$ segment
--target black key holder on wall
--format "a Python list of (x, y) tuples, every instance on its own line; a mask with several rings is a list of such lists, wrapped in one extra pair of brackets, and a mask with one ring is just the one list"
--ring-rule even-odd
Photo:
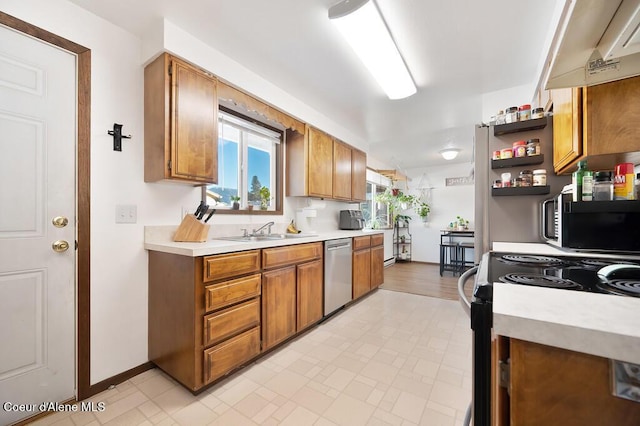
[(122, 139), (131, 139), (131, 135), (122, 135), (122, 129), (123, 125), (121, 124), (114, 123), (113, 130), (108, 130), (108, 134), (113, 136), (114, 140), (113, 143), (113, 147), (114, 151), (122, 151), (122, 144), (121, 146)]

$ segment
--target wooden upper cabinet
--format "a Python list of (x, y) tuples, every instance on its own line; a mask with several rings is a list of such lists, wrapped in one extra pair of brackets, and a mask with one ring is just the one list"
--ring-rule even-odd
[(310, 126), (306, 126), (304, 135), (291, 129), (287, 130), (286, 139), (286, 162), (287, 184), (286, 192), (287, 196), (306, 196), (351, 201), (364, 201), (366, 197), (366, 154), (341, 141), (335, 139), (323, 132)]
[(333, 194), (333, 139), (327, 134), (311, 127), (307, 127), (308, 149), (308, 195), (325, 198), (332, 198)]
[(351, 190), (352, 180), (352, 149), (347, 145), (334, 139), (333, 144), (333, 198), (343, 200), (351, 200), (352, 198)]
[(217, 182), (217, 116), (218, 112), (217, 91), (217, 81), (215, 77), (187, 63), (164, 53), (145, 68), (144, 93), (145, 159), (145, 181), (149, 182), (167, 179), (177, 181), (200, 184)]
[(554, 108), (553, 123), (553, 155), (554, 169), (557, 172), (573, 162), (582, 155), (582, 88), (569, 88), (567, 89), (559, 89), (553, 91)]
[(351, 199), (357, 201), (366, 201), (366, 153), (363, 152), (356, 149), (352, 149), (351, 158)]
[(640, 85), (640, 76), (582, 88), (553, 90), (552, 94), (554, 106), (554, 170), (560, 174), (572, 172), (579, 160), (586, 159), (588, 168), (592, 170), (611, 170), (617, 163), (630, 161), (635, 163), (637, 159), (634, 159), (628, 155), (640, 151)]

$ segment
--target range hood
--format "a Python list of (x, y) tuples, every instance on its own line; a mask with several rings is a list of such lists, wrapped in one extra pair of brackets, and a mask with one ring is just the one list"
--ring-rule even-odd
[(640, 0), (566, 0), (547, 60), (547, 76), (543, 85), (545, 89), (551, 89), (571, 87), (589, 86), (640, 75)]

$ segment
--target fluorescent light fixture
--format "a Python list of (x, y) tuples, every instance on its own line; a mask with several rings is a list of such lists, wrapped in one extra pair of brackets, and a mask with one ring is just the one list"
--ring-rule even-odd
[(375, 79), (390, 99), (401, 99), (413, 95), (417, 90), (410, 74), (398, 50), (378, 9), (373, 0), (345, 0), (329, 8), (329, 17), (339, 30)]
[(461, 150), (457, 148), (446, 148), (444, 149), (439, 151), (439, 152), (445, 160), (452, 160), (456, 158), (458, 154)]

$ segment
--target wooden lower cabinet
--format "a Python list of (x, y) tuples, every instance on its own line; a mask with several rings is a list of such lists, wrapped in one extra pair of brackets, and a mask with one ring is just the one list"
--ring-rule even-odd
[(610, 363), (608, 359), (592, 355), (515, 339), (509, 339), (510, 369), (510, 383), (509, 396), (504, 392), (501, 399), (509, 398), (509, 424), (513, 426), (543, 425), (547, 426), (607, 426), (611, 425), (622, 426), (638, 425), (640, 420), (640, 403), (616, 397), (611, 394), (610, 375)]
[(260, 327), (256, 326), (247, 331), (211, 348), (204, 351), (204, 367), (205, 383), (208, 383), (224, 375), (258, 355), (260, 352)]
[(380, 285), (384, 283), (384, 246), (371, 247), (371, 274), (370, 272), (371, 281), (370, 285), (372, 289), (379, 287)]
[(298, 265), (296, 266), (297, 292), (297, 331), (301, 331), (321, 320), (323, 316), (323, 263), (322, 259), (313, 261)]
[(369, 248), (353, 251), (353, 261), (352, 272), (353, 276), (352, 280), (353, 286), (353, 298), (356, 299), (371, 291), (370, 283), (371, 273), (371, 249)]
[(200, 257), (192, 257), (153, 251), (149, 251), (149, 304), (148, 308), (149, 358), (152, 362), (191, 391), (195, 393), (259, 356), (261, 352), (272, 348), (321, 320), (323, 315), (323, 250), (320, 242)]
[(263, 271), (262, 322), (262, 344), (263, 350), (269, 349), (320, 320), (323, 314), (323, 276), (322, 243), (311, 243), (266, 249), (263, 250), (263, 268), (278, 267), (277, 269)]
[[(255, 258), (260, 251), (252, 251), (218, 256), (192, 257), (149, 251), (149, 296), (148, 317), (149, 339), (149, 360), (193, 392), (197, 392), (209, 383), (229, 373), (260, 354), (260, 341), (261, 273), (255, 273), (255, 267), (247, 268), (247, 258)], [(220, 258), (224, 258), (224, 270), (253, 271), (250, 275), (234, 277), (224, 280), (210, 280), (211, 264), (219, 264)]]
[(381, 285), (384, 281), (384, 234), (375, 234), (353, 238), (353, 261), (352, 270), (353, 298), (356, 299), (362, 296)]
[(296, 270), (295, 266), (292, 266), (263, 273), (262, 290), (262, 337), (263, 349), (268, 349), (292, 336), (296, 331)]

